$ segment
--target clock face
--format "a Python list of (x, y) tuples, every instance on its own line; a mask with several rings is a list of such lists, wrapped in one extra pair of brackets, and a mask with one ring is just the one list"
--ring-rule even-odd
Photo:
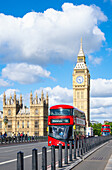
[(78, 76), (76, 79), (76, 82), (79, 84), (83, 83), (84, 79), (82, 76)]

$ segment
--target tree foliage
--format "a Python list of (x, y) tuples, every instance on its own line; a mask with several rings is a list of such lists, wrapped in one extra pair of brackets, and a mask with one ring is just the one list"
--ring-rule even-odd
[(101, 130), (102, 124), (100, 123), (96, 123), (98, 124), (92, 124), (94, 125), (90, 124), (91, 127), (93, 127), (93, 134), (96, 135), (101, 136)]

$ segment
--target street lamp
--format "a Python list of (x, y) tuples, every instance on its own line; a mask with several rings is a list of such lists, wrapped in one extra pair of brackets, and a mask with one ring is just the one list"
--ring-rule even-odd
[(5, 125), (5, 133), (6, 131), (6, 126), (8, 122), (8, 119), (6, 115), (3, 120), (3, 121)]

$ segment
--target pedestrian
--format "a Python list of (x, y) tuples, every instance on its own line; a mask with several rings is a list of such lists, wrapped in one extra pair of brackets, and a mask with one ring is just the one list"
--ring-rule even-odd
[(12, 134), (12, 137), (14, 137), (14, 131)]
[(2, 135), (2, 131), (0, 134), (0, 138), (1, 140), (3, 136)]

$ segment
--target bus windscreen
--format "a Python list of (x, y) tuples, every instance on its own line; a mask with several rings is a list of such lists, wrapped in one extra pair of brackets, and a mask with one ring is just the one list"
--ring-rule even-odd
[(50, 126), (49, 129), (49, 134), (50, 136), (55, 138), (56, 139), (64, 139), (65, 140), (71, 137), (72, 135), (72, 127), (68, 126)]

